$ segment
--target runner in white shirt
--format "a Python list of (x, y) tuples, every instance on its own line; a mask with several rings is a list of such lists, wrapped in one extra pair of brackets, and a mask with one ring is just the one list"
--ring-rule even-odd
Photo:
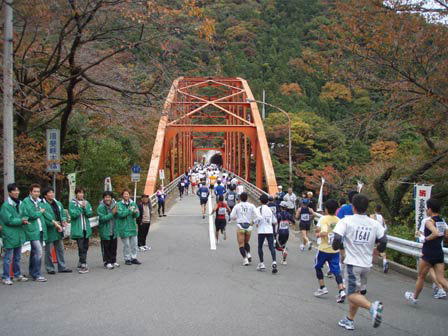
[[(381, 213), (382, 208), (381, 205), (377, 204), (375, 207), (375, 213), (370, 216), (372, 218), (378, 221), (385, 229), (387, 232), (387, 226), (386, 226), (384, 218)], [(383, 259), (383, 272), (386, 273), (388, 272), (389, 268), (389, 264), (387, 260), (386, 252), (384, 252), (379, 254)]]
[(240, 202), (233, 209), (230, 215), (230, 219), (237, 221), (237, 240), (239, 245), (239, 249), (244, 261), (243, 262), (243, 266), (248, 266), (252, 259), (250, 253), (250, 247), (249, 242), (250, 240), (253, 222), (262, 218), (256, 208), (253, 204), (247, 202), (248, 197), (247, 193), (243, 192), (240, 196)]
[(277, 220), (275, 216), (267, 205), (269, 198), (266, 194), (262, 194), (260, 197), (261, 206), (257, 208), (257, 210), (263, 218), (257, 222), (256, 225), (258, 229), (258, 253), (260, 261), (257, 267), (257, 270), (261, 271), (265, 270), (264, 260), (263, 255), (263, 248), (264, 240), (266, 239), (268, 243), (269, 249), (271, 253), (272, 259), (272, 272), (273, 274), (277, 273), (276, 253), (274, 245), (274, 234), (273, 225), (277, 224)]
[(238, 183), (238, 184), (236, 188), (236, 192), (239, 196), (240, 195), (244, 192), (244, 186), (243, 186), (241, 181), (239, 179), (237, 183)]
[(347, 291), (350, 307), (348, 316), (339, 321), (339, 325), (348, 330), (354, 330), (354, 319), (358, 309), (361, 307), (369, 310), (371, 315), (373, 328), (381, 326), (383, 306), (381, 302), (377, 301), (372, 303), (367, 300), (365, 296), (367, 289), (367, 276), (372, 265), (373, 252), (376, 244), (379, 252), (383, 252), (386, 248), (387, 240), (384, 227), (378, 222), (370, 218), (366, 214), (369, 201), (365, 195), (357, 194), (352, 201), (354, 215), (345, 217), (339, 221), (333, 231), (334, 235), (332, 246), (333, 250), (338, 250), (341, 246), (343, 238), (346, 255), (344, 261), (346, 265), (346, 283)]

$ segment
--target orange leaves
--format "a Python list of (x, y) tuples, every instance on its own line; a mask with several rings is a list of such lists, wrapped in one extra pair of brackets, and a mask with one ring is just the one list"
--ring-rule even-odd
[(376, 142), (371, 145), (370, 152), (372, 159), (377, 160), (387, 160), (392, 158), (396, 155), (398, 147), (397, 143), (393, 141), (380, 141)]
[(15, 163), (16, 169), (18, 174), (22, 174), (26, 175), (37, 176), (40, 178), (47, 179), (48, 177), (45, 172), (47, 165), (46, 157), (45, 148), (42, 143), (32, 138), (25, 135), (20, 135), (15, 138)]
[(286, 84), (286, 83), (281, 85), (280, 90), (281, 94), (287, 96), (291, 96), (295, 95), (297, 96), (301, 96), (303, 95), (301, 87), (296, 83), (292, 83)]
[(311, 175), (306, 175), (298, 169), (298, 173), (299, 176), (304, 178), (304, 184), (307, 189), (316, 191), (320, 189), (321, 184), (321, 180), (322, 176), (325, 180), (324, 189), (324, 195), (328, 195), (335, 186), (340, 184), (342, 177), (341, 173), (332, 166), (328, 166), (321, 170), (316, 169), (312, 170)]
[(333, 82), (327, 82), (322, 89), (320, 96), (320, 99), (324, 100), (333, 101), (338, 100), (336, 99), (342, 100), (346, 100), (344, 101), (351, 102), (352, 100), (352, 95), (350, 89), (348, 88), (344, 85), (339, 83)]

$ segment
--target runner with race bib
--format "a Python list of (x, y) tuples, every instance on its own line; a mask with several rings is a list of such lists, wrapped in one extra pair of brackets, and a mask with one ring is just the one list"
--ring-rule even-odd
[(223, 239), (226, 240), (226, 232), (225, 230), (227, 222), (226, 221), (226, 213), (230, 213), (231, 211), (227, 204), (224, 202), (224, 198), (223, 195), (219, 195), (221, 196), (218, 196), (218, 202), (210, 215), (212, 215), (216, 212), (215, 225), (215, 234), (216, 242), (218, 242), (219, 238), (219, 231), (223, 235)]
[(309, 199), (304, 199), (302, 202), (302, 206), (298, 209), (296, 213), (296, 217), (299, 221), (299, 228), (301, 233), (302, 243), (300, 247), (301, 252), (302, 250), (303, 252), (306, 246), (311, 251), (312, 245), (308, 237), (308, 236), (313, 218), (315, 214), (312, 208), (309, 207)]
[(268, 243), (269, 249), (271, 253), (272, 259), (272, 272), (273, 274), (277, 273), (276, 252), (274, 246), (274, 232), (273, 227), (277, 222), (276, 216), (266, 204), (268, 203), (268, 197), (266, 194), (262, 194), (260, 197), (261, 206), (257, 208), (262, 218), (257, 224), (258, 232), (258, 253), (260, 262), (257, 267), (257, 270), (261, 271), (265, 270), (264, 260), (263, 253), (263, 248), (264, 240), (266, 239)]
[(288, 203), (283, 200), (280, 204), (280, 211), (277, 215), (278, 228), (277, 229), (277, 249), (282, 252), (283, 257), (281, 262), (283, 265), (287, 265), (287, 261), (286, 261), (288, 253), (286, 246), (287, 242), (289, 238), (289, 226), (295, 223), (294, 217), (288, 211)]
[(238, 199), (238, 196), (236, 192), (235, 191), (235, 187), (234, 185), (230, 185), (230, 192), (229, 190), (226, 194), (225, 200), (226, 198), (227, 203), (231, 210), (233, 210), (234, 206), (235, 206)]
[(202, 210), (202, 218), (205, 218), (206, 209), (206, 205), (208, 200), (209, 194), (209, 190), (205, 185), (205, 183), (201, 183), (200, 187), (198, 188), (197, 195), (199, 196), (201, 208)]

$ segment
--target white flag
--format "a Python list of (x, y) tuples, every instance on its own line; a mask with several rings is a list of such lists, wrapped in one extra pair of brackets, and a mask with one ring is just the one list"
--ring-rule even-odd
[(323, 189), (325, 181), (325, 180), (322, 176), (321, 181), (321, 185), (319, 194), (318, 203), (318, 207), (317, 211), (323, 212)]
[(104, 190), (107, 191), (112, 191), (112, 186), (111, 179), (110, 177), (106, 177), (105, 179), (105, 183)]
[(422, 224), (423, 219), (427, 217), (426, 212), (426, 202), (431, 196), (431, 192), (432, 186), (430, 185), (415, 185), (415, 208), (416, 218), (415, 216), (416, 224), (416, 231), (420, 231), (419, 230)]
[(68, 174), (67, 177), (69, 184), (69, 201), (70, 201), (75, 198), (76, 180), (76, 173), (70, 173), (72, 174)]

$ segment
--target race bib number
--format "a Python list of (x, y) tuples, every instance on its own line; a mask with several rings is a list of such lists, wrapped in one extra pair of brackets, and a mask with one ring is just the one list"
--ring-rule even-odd
[(441, 237), (439, 236), (443, 236), (445, 235), (446, 225), (445, 221), (438, 221), (440, 222), (435, 222), (435, 225), (438, 231), (438, 236)]
[(248, 212), (248, 208), (243, 206), (242, 208), (241, 206), (241, 211), (244, 215), (245, 214)]
[(271, 209), (271, 210), (274, 215), (276, 215), (276, 210), (278, 209), (274, 206), (269, 208)]
[(358, 227), (356, 230), (355, 235), (354, 244), (366, 244), (369, 242), (372, 229), (371, 227)]
[(233, 195), (229, 195), (228, 197), (228, 201), (229, 200), (233, 201), (235, 196)]
[(272, 221), (272, 217), (270, 216), (266, 216), (264, 217), (264, 221), (267, 225), (271, 225)]
[(225, 215), (226, 213), (226, 208), (219, 208), (218, 211), (218, 215)]
[(185, 183), (181, 183), (181, 186), (184, 187), (185, 185)]
[(301, 221), (309, 221), (310, 219), (310, 215), (308, 214), (301, 214)]
[(203, 198), (207, 198), (207, 193), (205, 192), (201, 192), (201, 197)]
[(332, 246), (331, 245), (333, 244), (334, 238), (334, 233), (330, 233), (329, 235), (328, 233), (328, 245)]
[(279, 229), (283, 230), (288, 229), (289, 229), (289, 221), (285, 220), (281, 220), (283, 221), (280, 221), (279, 225)]

